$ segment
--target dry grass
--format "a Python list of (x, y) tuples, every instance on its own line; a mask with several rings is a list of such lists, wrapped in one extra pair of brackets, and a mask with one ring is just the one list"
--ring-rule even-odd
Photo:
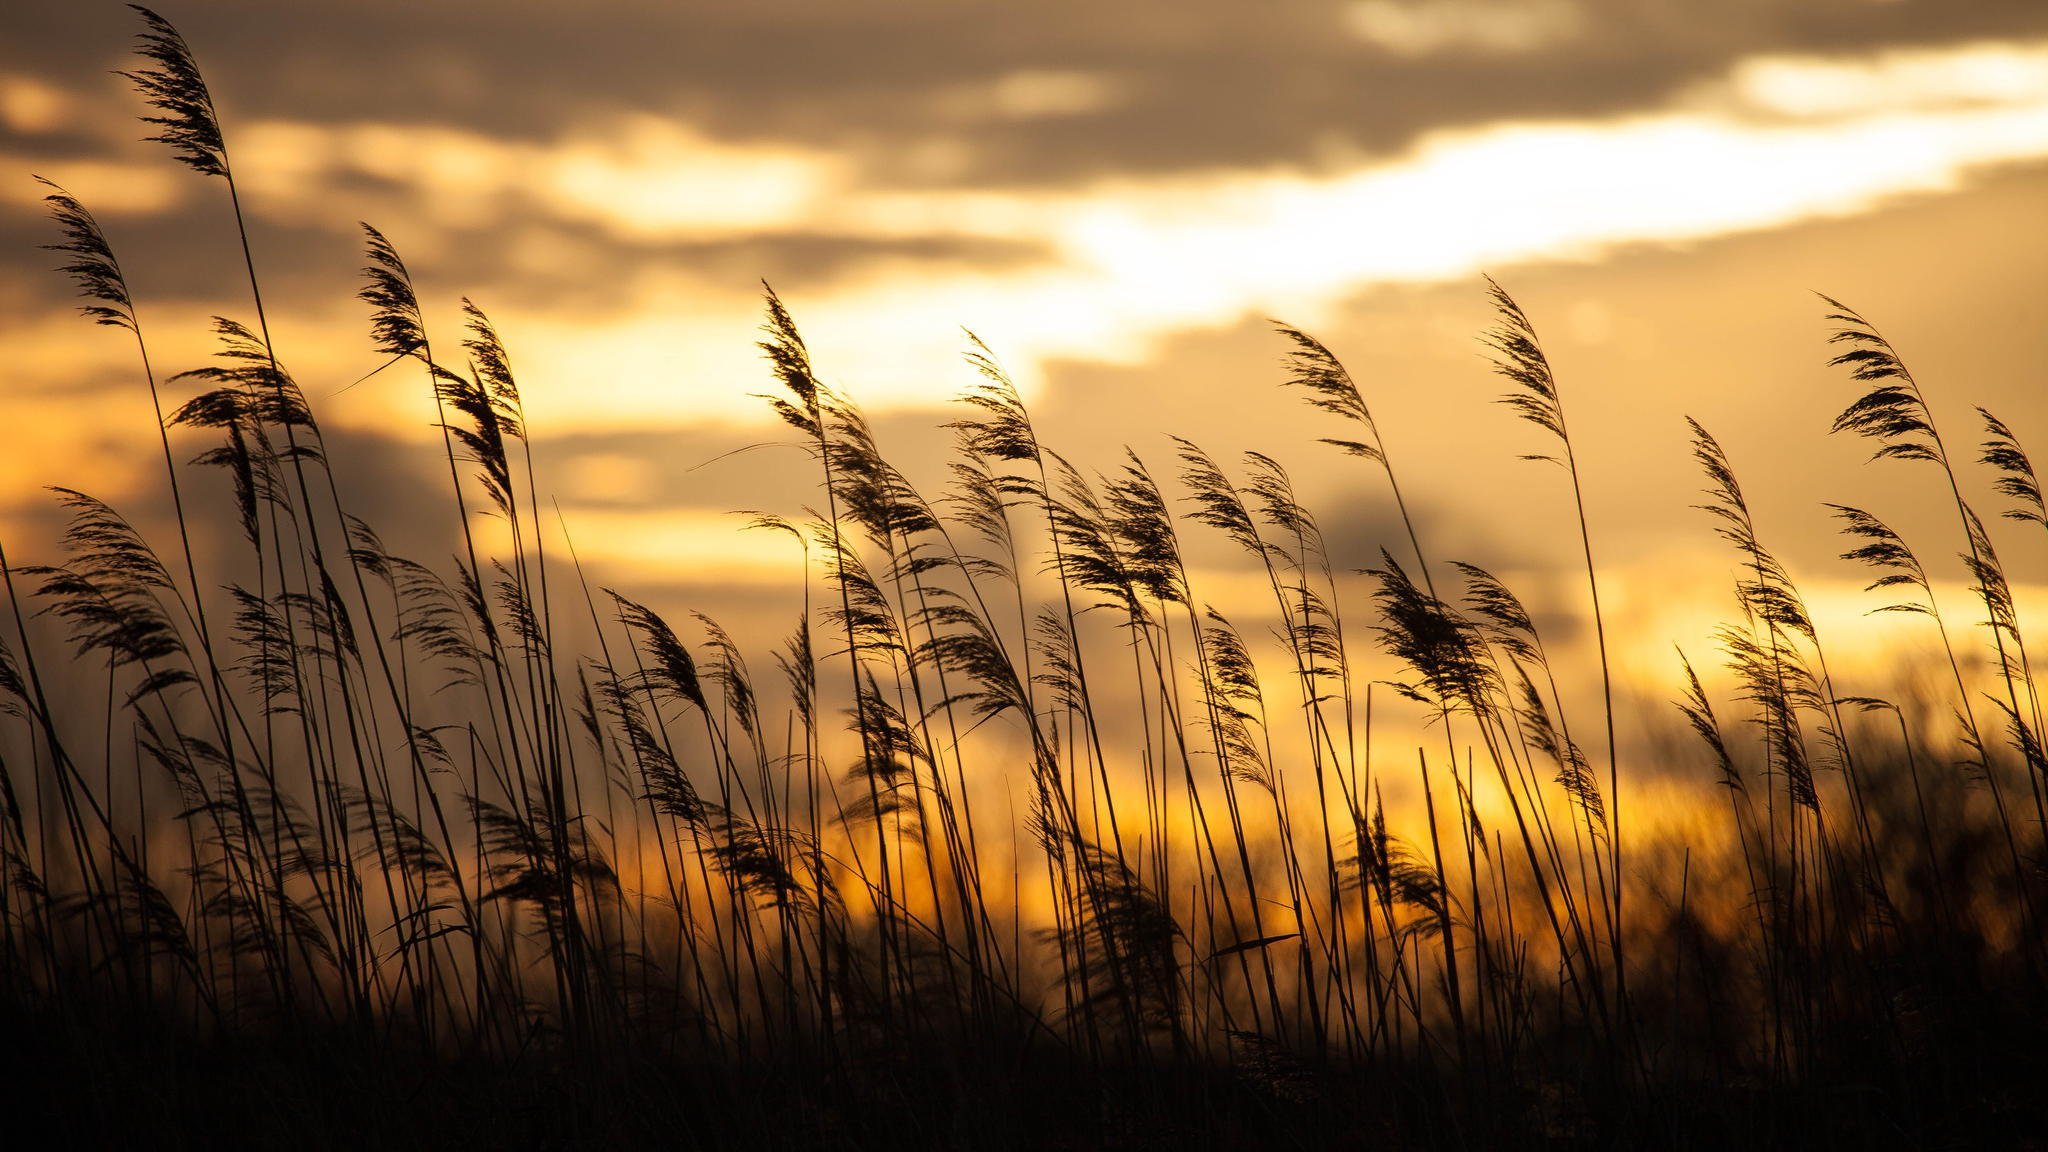
[[(1328, 347), (1285, 326), (1283, 383), (1343, 425), (1324, 442), (1367, 463), (1406, 534), (1361, 581), (1335, 571), (1319, 525), (1272, 456), (1228, 465), (1181, 441), (1176, 485), (1134, 455), (1093, 476), (1044, 445), (995, 354), (976, 340), (947, 492), (929, 499), (887, 459), (854, 399), (821, 380), (789, 308), (770, 290), (761, 346), (783, 391), (769, 401), (816, 465), (821, 510), (755, 520), (805, 546), (803, 618), (758, 683), (740, 643), (709, 618), (671, 619), (548, 553), (513, 360), (485, 314), (467, 302), (459, 354), (440, 359), (396, 245), (366, 227), (371, 343), (436, 398), (460, 557), (441, 570), (394, 554), (349, 508), (347, 483), (266, 325), (255, 253), (242, 233), (253, 323), (220, 320), (217, 362), (159, 384), (119, 262), (85, 205), (52, 186), (58, 243), (93, 320), (133, 332), (158, 424), (208, 445), (191, 470), (162, 438), (179, 551), (170, 562), (113, 507), (70, 491), (61, 563), (4, 569), (11, 624), (0, 661), (8, 730), (0, 796), (0, 1002), (10, 1017), (9, 1093), (58, 1104), (76, 1139), (203, 1143), (211, 1132), (304, 1144), (699, 1143), (744, 1146), (1596, 1146), (2015, 1142), (2034, 1134), (2043, 985), (2041, 704), (1992, 530), (1973, 509), (1916, 381), (1870, 322), (1829, 300), (1839, 365), (1867, 389), (1836, 422), (1952, 494), (1976, 602), (1940, 606), (1914, 552), (1874, 514), (1842, 507), (1851, 558), (1941, 635), (1954, 696), (1894, 703), (1837, 682), (1793, 577), (1766, 546), (1722, 443), (1693, 424), (1709, 516), (1742, 565), (1722, 646), (1740, 694), (1712, 701), (1687, 663), (1679, 715), (1705, 743), (1727, 813), (1718, 835), (1688, 843), (1627, 823), (1597, 571), (1559, 382), (1528, 312), (1490, 283), (1501, 326), (1484, 336), (1545, 459), (1568, 472), (1605, 693), (1599, 718), (1570, 716), (1542, 637), (1512, 589), (1479, 567), (1431, 560), (1363, 391)], [(239, 201), (226, 137), (187, 45), (146, 10), (138, 86), (172, 155)], [(1212, 532), (1253, 559), (1273, 599), (1267, 619), (1232, 623), (1209, 606), (1182, 552), (1186, 534)], [(2017, 522), (2043, 524), (2039, 485), (2013, 432), (1987, 413), (1983, 460)], [(1376, 703), (1432, 719), (1424, 747), (1374, 745)], [(1954, 645), (1982, 625), (1997, 658), (1989, 682), (1973, 681)], [(201, 562), (192, 525), (231, 525), (238, 553)], [(479, 510), (510, 526), (503, 556), (467, 530)], [(1422, 797), (1418, 810), (1389, 813), (1387, 780)]]

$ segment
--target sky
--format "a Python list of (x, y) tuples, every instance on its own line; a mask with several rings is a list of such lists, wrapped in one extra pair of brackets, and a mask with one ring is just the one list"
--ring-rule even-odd
[[(1571, 413), (1593, 537), (1632, 670), (1668, 675), (1673, 643), (1705, 647), (1735, 565), (1703, 514), (1683, 416), (1697, 416), (1728, 448), (1763, 526), (1825, 614), (1884, 644), (1918, 642), (1895, 624), (1875, 624), (1820, 502), (1866, 503), (1944, 556), (1954, 550), (1922, 473), (1826, 432), (1854, 386), (1828, 359), (1822, 291), (1863, 311), (1897, 342), (1959, 444), (1978, 440), (1974, 405), (1992, 408), (2027, 442), (2048, 445), (2048, 227), (2048, 9), (2034, 1), (1337, 0), (964, 3), (959, 0), (255, 3), (165, 0), (211, 82), (239, 178), (278, 345), (331, 431), (350, 440), (345, 475), (372, 519), (429, 546), (450, 529), (412, 495), (436, 467), (431, 397), (416, 372), (380, 372), (359, 301), (360, 220), (386, 232), (414, 270), (434, 324), (452, 336), (463, 296), (489, 311), (513, 350), (545, 488), (596, 571), (659, 602), (787, 607), (789, 544), (738, 530), (738, 507), (794, 512), (816, 498), (800, 456), (761, 399), (774, 383), (755, 347), (765, 279), (789, 304), (824, 375), (874, 416), (883, 447), (937, 487), (950, 399), (972, 383), (963, 328), (986, 340), (1025, 387), (1047, 440), (1081, 464), (1109, 469), (1125, 445), (1170, 475), (1172, 433), (1230, 460), (1257, 449), (1285, 461), (1351, 568), (1395, 542), (1377, 479), (1315, 440), (1343, 433), (1284, 390), (1273, 317), (1312, 331), (1345, 360), (1367, 393), (1433, 552), (1494, 566), (1568, 626), (1583, 609), (1569, 491), (1554, 470), (1518, 458), (1545, 447), (1504, 408), (1478, 338), (1490, 323), (1483, 274), (1514, 292), (1542, 333)], [(206, 362), (209, 316), (250, 312), (223, 190), (140, 140), (139, 102), (119, 77), (139, 21), (122, 4), (17, 0), (0, 9), (0, 519), (14, 554), (48, 552), (51, 483), (85, 489), (145, 516), (163, 506), (131, 343), (76, 316), (31, 173), (62, 183), (98, 213), (129, 274), (155, 355), (168, 373)], [(2031, 604), (2048, 545), (2014, 526), (2000, 545)], [(1234, 577), (1220, 551), (1209, 567), (1225, 600)]]

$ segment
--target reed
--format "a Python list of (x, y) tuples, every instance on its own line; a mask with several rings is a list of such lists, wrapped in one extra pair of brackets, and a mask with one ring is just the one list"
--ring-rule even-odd
[[(1479, 339), (1566, 476), (1595, 646), (1586, 667), (1567, 666), (1519, 595), (1485, 567), (1435, 558), (1361, 383), (1325, 343), (1282, 324), (1275, 380), (1345, 427), (1322, 442), (1363, 461), (1401, 523), (1369, 572), (1346, 573), (1278, 451), (1222, 459), (1177, 438), (1170, 477), (1131, 451), (1093, 471), (1047, 445), (993, 350), (969, 335), (970, 384), (933, 500), (892, 459), (849, 389), (826, 383), (789, 305), (769, 288), (760, 348), (780, 390), (766, 401), (817, 470), (813, 507), (749, 513), (750, 526), (796, 542), (788, 585), (801, 610), (762, 680), (749, 633), (591, 581), (545, 496), (508, 339), (466, 298), (458, 336), (438, 338), (395, 240), (363, 226), (369, 347), (429, 390), (439, 422), (447, 566), (408, 559), (351, 510), (351, 482), (272, 335), (225, 132), (191, 47), (165, 19), (142, 8), (141, 64), (127, 75), (174, 160), (227, 190), (254, 323), (217, 318), (214, 362), (160, 378), (113, 242), (83, 202), (49, 184), (57, 251), (91, 321), (132, 339), (162, 458), (172, 517), (142, 526), (87, 492), (55, 490), (66, 524), (51, 563), (0, 562), (11, 623), (0, 650), (0, 1007), (49, 1061), (0, 1082), (81, 1102), (124, 1078), (160, 1078), (141, 1096), (164, 1124), (231, 1124), (248, 1053), (281, 1053), (265, 1081), (293, 1094), (360, 1093), (357, 1131), (451, 1144), (519, 1140), (506, 1107), (537, 1099), (531, 1138), (744, 1146), (1327, 1143), (1345, 1137), (1418, 1146), (2002, 1139), (2028, 1131), (2044, 994), (2038, 858), (2048, 846), (2048, 754), (2013, 578), (1965, 491), (1986, 480), (2021, 527), (2046, 523), (2034, 468), (2012, 427), (1982, 409), (1981, 477), (1949, 452), (1920, 385), (1873, 324), (1829, 299), (1835, 364), (1862, 388), (1834, 429), (1875, 439), (1878, 457), (1932, 465), (1972, 595), (1965, 619), (1902, 536), (1869, 510), (1831, 504), (1885, 611), (1926, 617), (1942, 653), (1942, 698), (1881, 700), (1868, 669), (1830, 667), (1825, 639), (1722, 440), (1688, 425), (1712, 529), (1736, 554), (1733, 615), (1717, 637), (1733, 691), (1718, 700), (1681, 652), (1677, 712), (1645, 726), (1692, 733), (1701, 747), (1624, 748), (1587, 495), (1556, 374), (1522, 305), (1488, 280), (1498, 324)], [(1726, 822), (1684, 837), (1642, 814), (1631, 773), (1657, 770), (1726, 796)], [(1220, 613), (1198, 550), (1218, 542), (1249, 562), (1269, 605)], [(1599, 674), (1605, 748), (1582, 748), (1565, 685)], [(77, 1054), (130, 1044), (167, 1061), (78, 1077)], [(1988, 640), (1988, 676), (1964, 638)]]

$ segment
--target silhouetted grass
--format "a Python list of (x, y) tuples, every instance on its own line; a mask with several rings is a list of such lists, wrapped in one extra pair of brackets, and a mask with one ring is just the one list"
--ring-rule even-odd
[[(1870, 321), (1829, 299), (1837, 364), (1864, 388), (1835, 425), (1924, 470), (1952, 501), (1974, 602), (1940, 605), (1919, 556), (1876, 514), (1838, 505), (1852, 560), (1942, 643), (1946, 698), (1879, 700), (1834, 668), (1791, 572), (1768, 547), (1723, 443), (1691, 424), (1709, 520), (1740, 564), (1721, 652), (1737, 691), (1717, 702), (1684, 657), (1677, 713), (1708, 752), (1697, 795), (1726, 819), (1687, 838), (1628, 809), (1595, 555), (1558, 379), (1527, 311), (1489, 281), (1500, 325), (1482, 338), (1569, 484), (1602, 685), (1601, 746), (1582, 748), (1545, 639), (1513, 589), (1477, 565), (1434, 560), (1361, 386), (1323, 343), (1282, 325), (1282, 383), (1346, 426), (1323, 442), (1370, 464), (1406, 536), (1359, 580), (1336, 569), (1321, 527), (1274, 456), (1225, 462), (1177, 440), (1177, 485), (1134, 453), (1094, 475), (1044, 445), (1014, 384), (977, 338), (946, 491), (928, 498), (888, 457), (854, 398), (822, 378), (789, 307), (770, 289), (761, 347), (782, 390), (768, 401), (816, 466), (820, 508), (753, 519), (802, 545), (803, 613), (761, 682), (737, 639), (709, 617), (671, 618), (551, 554), (512, 354), (482, 310), (463, 300), (464, 332), (435, 342), (396, 243), (365, 225), (370, 343), (434, 396), (459, 543), (445, 568), (399, 556), (349, 506), (350, 484), (267, 326), (256, 250), (237, 229), (253, 324), (219, 317), (216, 362), (159, 382), (116, 252), (84, 204), (51, 185), (57, 244), (93, 321), (131, 332), (159, 430), (179, 550), (171, 563), (114, 507), (67, 489), (61, 559), (34, 567), (0, 558), (11, 624), (0, 652), (0, 981), (8, 1094), (84, 1144), (361, 1146), (1394, 1147), (2014, 1144), (2041, 1135), (2044, 796), (2041, 705), (2007, 575), (1914, 377)], [(145, 10), (138, 86), (162, 141), (241, 209), (226, 133), (189, 48), (169, 23)], [(1232, 621), (1210, 605), (1184, 547), (1199, 532), (1248, 555), (1273, 598), (1266, 619)], [(1986, 412), (1982, 460), (2015, 521), (2043, 524), (2039, 483), (2012, 429)], [(1374, 745), (1376, 707), (1427, 720), (1422, 747)], [(1981, 625), (1996, 657), (1986, 680), (1957, 649)], [(217, 522), (232, 553), (203, 556), (194, 527)], [(505, 524), (503, 554), (470, 526), (480, 513)], [(1698, 749), (1637, 752), (1692, 765)], [(1421, 801), (1389, 811), (1387, 783)]]

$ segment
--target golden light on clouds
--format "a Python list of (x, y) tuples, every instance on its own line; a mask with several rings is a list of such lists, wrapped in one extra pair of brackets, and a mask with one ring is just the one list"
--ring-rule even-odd
[[(1426, 131), (1399, 149), (1316, 167), (1260, 166), (1104, 176), (1060, 186), (909, 186), (820, 144), (723, 140), (681, 119), (639, 113), (592, 122), (554, 139), (515, 139), (450, 124), (259, 119), (232, 128), (257, 224), (327, 227), (360, 215), (387, 229), (425, 280), (482, 241), (509, 276), (589, 282), (602, 291), (482, 300), (511, 342), (533, 424), (549, 438), (709, 427), (751, 440), (771, 417), (758, 397), (769, 385), (753, 343), (759, 316), (756, 284), (692, 256), (703, 245), (866, 244), (871, 250), (793, 299), (823, 371), (875, 413), (940, 406), (966, 383), (959, 328), (971, 327), (997, 348), (1030, 394), (1060, 361), (1142, 366), (1178, 337), (1274, 314), (1313, 328), (1348, 300), (1384, 286), (1448, 284), (1533, 263), (1600, 260), (1633, 247), (1679, 245), (1869, 212), (1904, 196), (1950, 192), (1998, 166), (2048, 157), (2048, 41), (2025, 41), (1814, 56), (1754, 55), (1644, 111), (1576, 119), (1506, 120)], [(602, 450), (546, 461), (585, 551), (625, 570), (651, 575), (689, 560), (747, 579), (788, 569), (787, 550), (715, 512), (659, 513), (629, 506), (661, 488), (647, 460)], [(385, 372), (350, 386), (377, 366), (342, 281), (317, 309), (288, 303), (276, 310), (281, 349), (330, 423), (431, 444), (434, 416), (416, 373)], [(1496, 27), (1492, 5), (1359, 4), (1347, 11), (1359, 35), (1399, 38), (1418, 55), (1468, 46), (1499, 52), (1574, 33), (1574, 6), (1535, 6)], [(109, 147), (51, 171), (102, 210), (119, 239), (152, 216), (210, 191), (135, 144), (128, 124), (87, 124)], [(1056, 120), (1116, 108), (1130, 92), (1106, 71), (1023, 68), (955, 87), (943, 112), (958, 122)], [(86, 331), (67, 311), (22, 315), (0, 335), (0, 355), (50, 390), (124, 378), (132, 351), (114, 333)], [(211, 352), (207, 313), (243, 305), (142, 301), (164, 372), (203, 364)], [(0, 80), (0, 116), (15, 128), (46, 126), (78, 101), (26, 77)], [(1550, 318), (1555, 331), (1592, 346), (1635, 323), (1610, 300), (1581, 298)], [(673, 245), (675, 254), (607, 275), (603, 245)], [(1643, 665), (1661, 668), (1674, 621), (1646, 621)], [(53, 420), (44, 457), (83, 460), (76, 430)], [(446, 326), (452, 300), (434, 297), (428, 317)], [(1003, 245), (1005, 260), (978, 259), (972, 245)]]
[[(575, 264), (582, 252), (559, 228), (592, 228), (619, 241), (765, 241), (783, 237), (1010, 244), (1028, 255), (1004, 267), (875, 257), (802, 300), (806, 328), (833, 373), (877, 409), (940, 403), (959, 387), (957, 328), (971, 326), (1001, 349), (1029, 388), (1053, 359), (1139, 362), (1166, 336), (1272, 313), (1310, 324), (1342, 300), (1380, 285), (1443, 282), (1533, 261), (1594, 259), (1627, 245), (1680, 243), (1866, 211), (1902, 194), (1941, 192), (1994, 165), (2048, 156), (2048, 43), (1882, 52), (1862, 59), (1753, 58), (1659, 111), (1610, 118), (1500, 123), (1430, 132), (1402, 151), (1336, 171), (1277, 169), (1105, 179), (1072, 189), (903, 189), (875, 183), (830, 150), (718, 142), (676, 121), (636, 116), (549, 144), (513, 142), (448, 127), (254, 122), (238, 136), (257, 212), (305, 224), (336, 211), (323, 191), (348, 178), (371, 181), (360, 215), (411, 221), (397, 232), (416, 265), (429, 268), (450, 241), (439, 229), (495, 228), (508, 258), (531, 269)], [(684, 257), (613, 284), (603, 313), (570, 303), (498, 312), (533, 372), (534, 404), (559, 431), (654, 423), (759, 422), (752, 285), (699, 275)], [(1049, 116), (1106, 102), (1112, 91), (1084, 74), (1003, 76), (985, 93), (986, 111)], [(127, 170), (67, 164), (64, 177), (113, 211), (146, 211), (165, 201), (168, 172), (138, 181)], [(9, 355), (51, 365), (49, 341), (70, 348), (77, 334), (31, 322), (0, 337)], [(9, 87), (10, 116), (32, 115), (37, 97)], [(548, 392), (573, 380), (573, 401)]]
[(1102, 110), (1119, 99), (1118, 85), (1107, 77), (1080, 71), (1021, 70), (999, 77), (989, 84), (972, 86), (950, 102), (958, 113), (969, 119), (990, 116), (1007, 119), (1027, 120), (1075, 116)]
[(0, 74), (0, 124), (10, 131), (24, 133), (44, 132), (59, 126), (72, 110), (70, 100), (60, 91), (32, 77)]
[(551, 145), (521, 144), (459, 129), (385, 124), (318, 125), (264, 120), (248, 127), (240, 145), (256, 191), (283, 206), (325, 204), (324, 194), (341, 177), (368, 177), (405, 192), (406, 202), (426, 211), (428, 223), (450, 226), (490, 226), (535, 210), (556, 221), (596, 224), (626, 239), (717, 237), (799, 225), (842, 180), (832, 156), (774, 148), (721, 145), (675, 122), (641, 115)]
[[(958, 387), (956, 326), (969, 325), (1000, 346), (1028, 382), (1043, 363), (1059, 357), (1131, 363), (1150, 354), (1161, 337), (1272, 312), (1310, 323), (1340, 299), (1377, 286), (1450, 280), (1529, 261), (1596, 258), (1626, 244), (1688, 242), (1866, 211), (1897, 195), (1946, 191), (1985, 167), (2048, 155), (2048, 45), (1897, 54), (1855, 66), (1785, 58), (1747, 63), (1678, 110), (1615, 120), (1509, 124), (1431, 134), (1401, 156), (1337, 174), (1282, 172), (1119, 181), (1073, 192), (846, 191), (816, 200), (806, 226), (852, 236), (932, 235), (1036, 244), (1046, 257), (1013, 270), (963, 271), (880, 266), (805, 300), (806, 327), (836, 373), (875, 407), (940, 403)], [(573, 418), (602, 422), (633, 412), (680, 420), (765, 418), (757, 403), (729, 384), (752, 371), (752, 349), (712, 335), (740, 331), (753, 304), (684, 279), (643, 285), (644, 295), (579, 352), (613, 365)], [(650, 373), (674, 383), (649, 389)], [(1998, 64), (1990, 81), (1978, 64)]]
[[(800, 232), (853, 240), (974, 240), (1023, 245), (1041, 254), (1007, 270), (881, 259), (802, 301), (808, 331), (830, 369), (876, 408), (941, 402), (959, 385), (957, 326), (971, 326), (1000, 347), (1028, 384), (1053, 359), (1137, 362), (1168, 334), (1277, 313), (1307, 324), (1343, 298), (1383, 285), (1443, 281), (1532, 260), (1584, 260), (1629, 244), (1675, 244), (1867, 210), (1897, 195), (1946, 191), (1978, 169), (2048, 155), (2048, 44), (1884, 52), (1869, 59), (1752, 58), (1667, 111), (1609, 119), (1507, 123), (1431, 132), (1402, 153), (1337, 172), (1265, 170), (1105, 180), (1074, 191), (902, 191), (863, 184), (833, 153), (715, 143), (684, 126), (643, 117), (545, 147), (457, 131), (386, 125), (250, 125), (243, 145), (261, 211), (292, 218), (330, 210), (319, 192), (348, 173), (382, 180), (425, 215), (407, 245), (422, 265), (437, 254), (433, 226), (511, 221), (510, 247), (537, 243), (536, 262), (573, 258), (518, 222), (581, 223), (625, 240), (755, 238)], [(535, 404), (556, 428), (767, 418), (752, 393), (754, 300), (746, 285), (708, 283), (682, 263), (645, 270), (608, 315), (532, 310), (501, 316), (536, 375)], [(1078, 79), (1035, 78), (1007, 97), (1043, 111), (1091, 91)], [(554, 404), (548, 381), (576, 378), (574, 404)]]
[[(652, 511), (621, 511), (598, 506), (571, 507), (563, 525), (580, 561), (608, 573), (623, 573), (642, 585), (685, 578), (690, 584), (797, 589), (805, 571), (803, 552), (792, 536), (779, 531), (746, 530), (747, 516), (676, 507)], [(482, 531), (482, 539), (499, 551), (509, 551), (512, 539), (501, 523), (492, 519)], [(550, 540), (557, 533), (549, 526)]]
[[(204, 0), (186, 33), (142, 7), (137, 72), (79, 8), (38, 0), (23, 19), (38, 56), (0, 38), (0, 232), (0, 425), (14, 430), (0, 520), (17, 611), (0, 653), (4, 761), (0, 885), (0, 992), (97, 988), (219, 1034), (330, 1022), (514, 1074), (570, 1067), (612, 1032), (773, 1071), (961, 1036), (1029, 1070), (1140, 1068), (1134, 1096), (1179, 1105), (1153, 1074), (1194, 1056), (1204, 1091), (1256, 1126), (1301, 1103), (1323, 1123), (1383, 1115), (1490, 1143), (1468, 1115), (1532, 1124), (1572, 1074), (1642, 1096), (1605, 1142), (1663, 1129), (1660, 1117), (1804, 1107), (1846, 1082), (1945, 1083), (1903, 1025), (1875, 1064), (1861, 1008), (1907, 1018), (1919, 983), (2038, 993), (2048, 950), (2021, 958), (2048, 820), (2042, 692), (2021, 637), (2048, 609), (2048, 507), (2020, 444), (2048, 444), (2037, 369), (2048, 360), (2048, 15), (1850, 0), (1741, 5), (1710, 21), (1653, 0), (1318, 0), (1286, 5), (858, 6), (264, 5)], [(804, 1122), (868, 1131), (828, 1090)]]
[(1403, 56), (1422, 57), (1449, 51), (1468, 51), (1486, 54), (1507, 54), (1537, 51), (1574, 36), (1587, 17), (1573, 0), (1450, 0), (1431, 4), (1422, 0), (1357, 0), (1345, 10), (1344, 21), (1349, 31), (1365, 42)]
[(1823, 59), (1790, 57), (1764, 57), (1740, 62), (1732, 71), (1730, 86), (1745, 103), (1778, 114), (1824, 118), (1983, 105), (2032, 105), (2048, 99), (2048, 44), (1985, 43), (1945, 51), (1899, 50), (1878, 53), (1863, 59)]

